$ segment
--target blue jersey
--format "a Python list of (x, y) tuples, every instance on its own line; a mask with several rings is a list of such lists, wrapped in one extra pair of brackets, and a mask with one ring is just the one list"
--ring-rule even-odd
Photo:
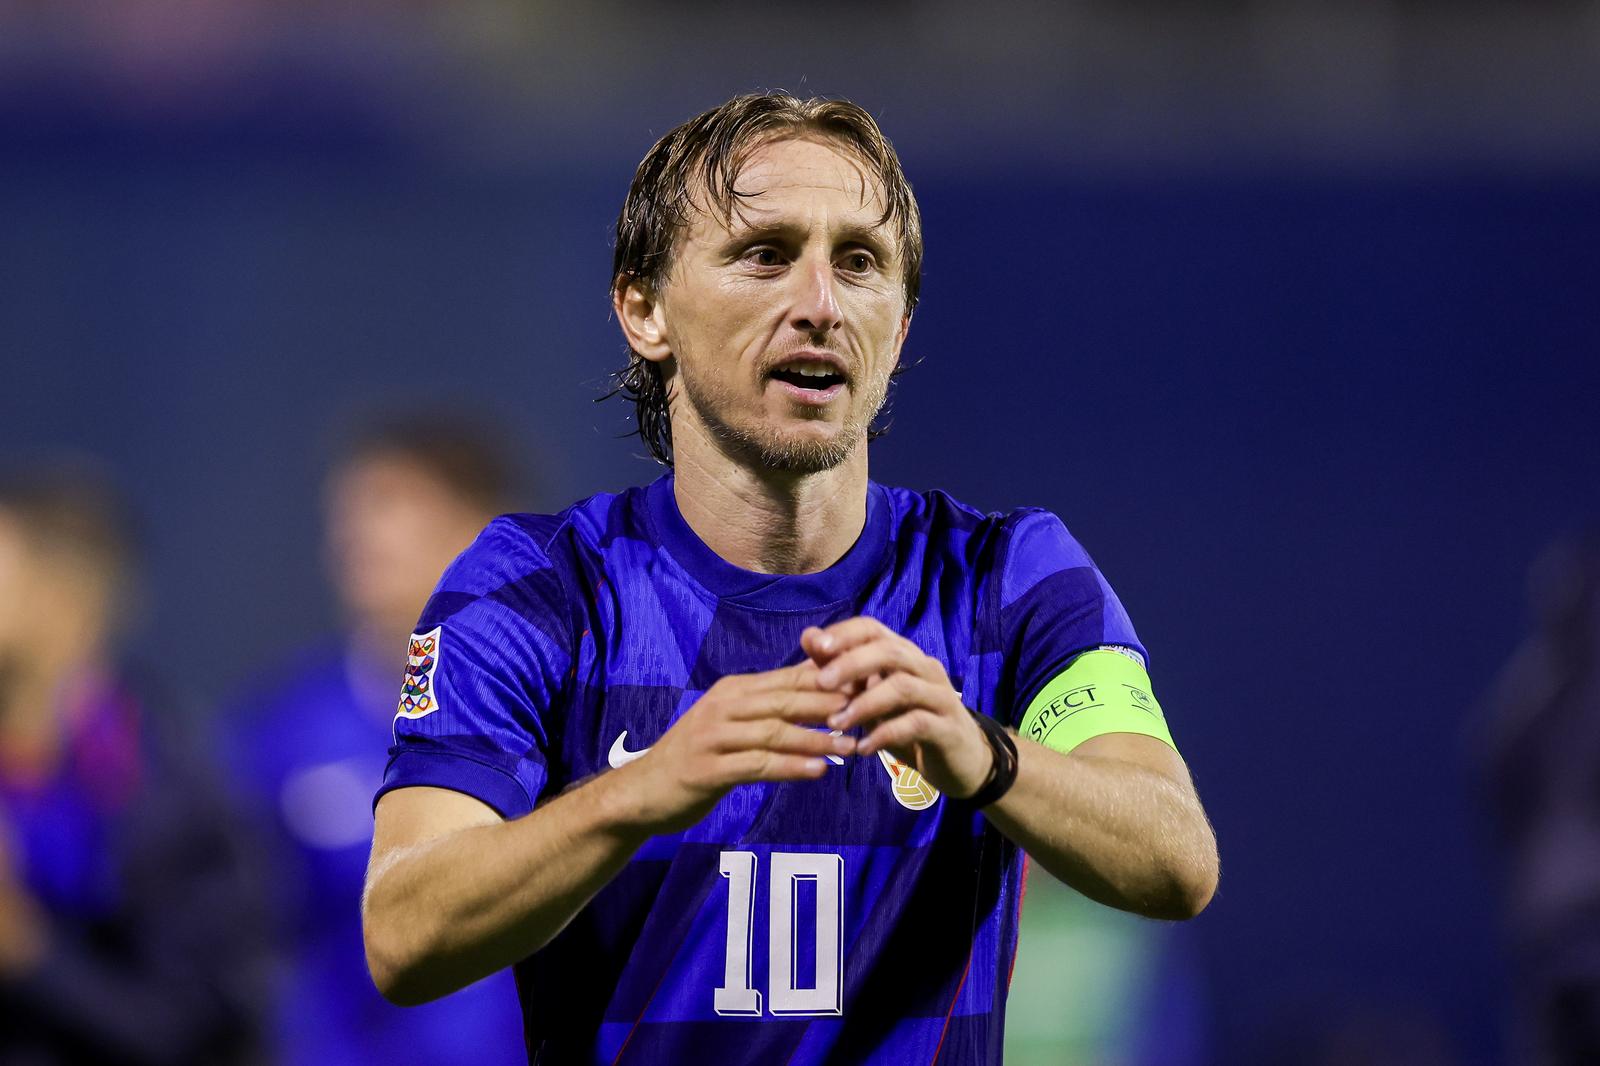
[[(720, 677), (797, 664), (801, 630), (861, 615), (876, 617), (941, 662), (968, 707), (1015, 726), (1029, 700), (1078, 653), (1109, 642), (1144, 652), (1118, 599), (1057, 517), (1038, 509), (984, 516), (943, 495), (869, 485), (866, 526), (854, 547), (826, 571), (805, 575), (760, 575), (730, 565), (699, 540), (678, 513), (670, 474), (643, 488), (591, 498), (555, 516), (517, 515), (498, 518), (444, 575), (413, 638), (384, 790), (422, 785), (467, 792), (511, 819), (652, 744)], [(692, 829), (652, 838), (554, 941), (516, 967), (530, 1059), (543, 1063), (998, 1063), (1021, 893), (1022, 853), (970, 807), (939, 794), (891, 757), (837, 759), (820, 780), (738, 786)]]

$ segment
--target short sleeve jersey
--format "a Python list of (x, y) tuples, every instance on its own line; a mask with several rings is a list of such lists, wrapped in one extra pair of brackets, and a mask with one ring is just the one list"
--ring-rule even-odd
[[(593, 497), (557, 515), (510, 515), (495, 520), (444, 575), (414, 634), (383, 789), (432, 785), (471, 794), (510, 819), (649, 748), (718, 678), (797, 664), (801, 630), (864, 614), (878, 619), (939, 661), (969, 708), (1015, 726), (1030, 700), (1079, 652), (1110, 643), (1145, 654), (1124, 609), (1089, 557), (1054, 515), (1037, 509), (985, 516), (943, 495), (869, 484), (866, 525), (854, 546), (828, 570), (803, 576), (745, 572), (720, 558), (684, 523), (669, 474), (646, 487)], [(693, 828), (650, 839), (557, 938), (515, 967), (530, 1061), (542, 1063), (895, 1063), (986, 1064), (1001, 1062), (1004, 1007), (1016, 944), (1024, 856), (974, 809), (940, 794), (911, 769), (885, 755), (834, 759), (818, 781), (737, 786)]]

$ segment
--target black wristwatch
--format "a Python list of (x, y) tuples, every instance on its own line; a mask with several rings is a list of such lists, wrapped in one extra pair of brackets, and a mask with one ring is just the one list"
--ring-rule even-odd
[(1015, 743), (1004, 727), (995, 719), (968, 708), (983, 732), (993, 754), (993, 764), (987, 777), (975, 792), (961, 801), (979, 809), (986, 807), (998, 800), (1012, 787), (1018, 775), (1018, 755)]

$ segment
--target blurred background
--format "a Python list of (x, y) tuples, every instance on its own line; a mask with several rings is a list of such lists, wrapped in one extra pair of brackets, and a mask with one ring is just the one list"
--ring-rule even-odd
[[(320, 0), (0, 0), (0, 473), (89, 466), (126, 502), (140, 559), (113, 655), (159, 675), (179, 716), (234, 741), (241, 706), (301, 675), (307, 646), (357, 649), (361, 627), (333, 545), (342, 481), (375, 419), (429, 429), (444, 411), (497, 430), (502, 458), (525, 473), (511, 505), (537, 510), (656, 477), (618, 403), (595, 404), (625, 351), (607, 307), (611, 227), (637, 159), (669, 127), (741, 90), (847, 95), (876, 114), (900, 151), (925, 213), (926, 274), (890, 435), (873, 447), (878, 480), (944, 489), (985, 510), (1040, 505), (1060, 513), (1120, 592), (1153, 655), (1153, 677), (1222, 842), (1223, 886), (1202, 919), (1172, 930), (1110, 914), (1033, 880), (1010, 1018), (1013, 1062), (1465, 1064), (1600, 1061), (1557, 1051), (1600, 1033), (1600, 952), (1550, 971), (1549, 944), (1600, 936), (1600, 775), (1580, 764), (1556, 803), (1580, 828), (1548, 845), (1576, 873), (1520, 864), (1520, 842), (1540, 834), (1545, 758), (1517, 738), (1600, 751), (1594, 670), (1593, 575), (1569, 549), (1528, 593), (1533, 562), (1600, 514), (1600, 2), (878, 2), (756, 7), (724, 1)], [(261, 784), (266, 810), (297, 768)]]

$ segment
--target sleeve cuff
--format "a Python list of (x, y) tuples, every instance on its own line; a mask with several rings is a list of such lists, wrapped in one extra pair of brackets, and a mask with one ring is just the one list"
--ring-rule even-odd
[(396, 789), (419, 786), (442, 788), (463, 793), (481, 801), (508, 820), (530, 813), (534, 806), (528, 791), (518, 779), (497, 768), (465, 755), (435, 751), (400, 750), (390, 758), (382, 785), (373, 799), (374, 805), (385, 794)]

